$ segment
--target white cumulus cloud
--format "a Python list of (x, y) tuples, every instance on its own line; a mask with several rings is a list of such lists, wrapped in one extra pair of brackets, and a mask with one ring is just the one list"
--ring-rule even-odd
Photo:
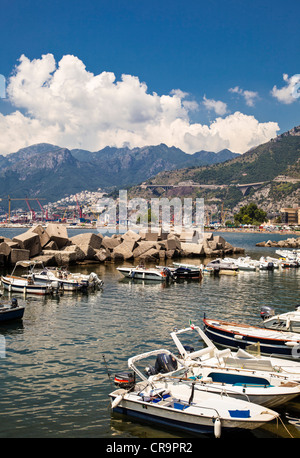
[[(162, 143), (180, 148), (189, 154), (202, 149), (217, 151), (226, 148), (236, 152), (243, 153), (252, 147), (264, 142), (275, 136), (280, 126), (275, 122), (260, 123), (252, 116), (247, 116), (239, 112), (215, 119), (209, 126), (191, 122), (190, 117), (191, 113), (198, 109), (198, 104), (189, 98), (189, 94), (179, 89), (172, 90), (170, 94), (160, 95), (149, 92), (146, 84), (140, 81), (138, 77), (124, 74), (118, 81), (114, 73), (105, 71), (96, 75), (88, 71), (82, 61), (73, 55), (66, 55), (57, 63), (52, 54), (47, 54), (38, 59), (31, 60), (22, 55), (7, 85), (7, 99), (16, 108), (13, 113), (6, 115), (0, 114), (0, 154), (8, 154), (26, 146), (41, 142), (52, 143), (63, 147), (84, 149), (96, 151), (106, 146), (121, 147), (126, 144), (132, 147), (151, 145)], [(222, 102), (204, 98), (206, 106), (220, 116), (227, 114), (227, 106)]]
[(300, 91), (299, 93), (300, 85), (300, 74), (295, 74), (289, 78), (288, 74), (283, 74), (283, 80), (285, 81), (286, 85), (279, 90), (275, 84), (271, 92), (271, 94), (280, 102), (286, 104), (290, 104), (296, 101), (300, 96)]
[(221, 101), (217, 101), (213, 99), (207, 99), (205, 95), (203, 98), (203, 105), (209, 110), (214, 110), (216, 114), (221, 116), (226, 114), (227, 112), (227, 104)]
[(258, 92), (240, 89), (239, 86), (235, 86), (237, 87), (231, 88), (230, 87), (229, 92), (234, 93), (236, 93), (244, 97), (245, 101), (247, 106), (253, 107), (256, 99), (258, 98)]

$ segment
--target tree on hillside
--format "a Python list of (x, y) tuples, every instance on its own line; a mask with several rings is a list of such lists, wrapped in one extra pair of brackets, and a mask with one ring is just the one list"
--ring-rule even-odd
[(264, 222), (267, 221), (267, 213), (261, 209), (258, 208), (256, 204), (253, 202), (243, 207), (242, 207), (238, 213), (234, 215), (234, 220), (236, 225), (243, 224), (259, 225), (259, 224)]

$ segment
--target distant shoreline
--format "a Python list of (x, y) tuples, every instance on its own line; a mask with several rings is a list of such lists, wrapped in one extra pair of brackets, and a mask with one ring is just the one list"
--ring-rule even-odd
[[(203, 231), (208, 233), (211, 232), (219, 232), (242, 233), (265, 234), (298, 235), (300, 238), (300, 230), (278, 230), (280, 229), (274, 230), (263, 229), (245, 228), (229, 228), (225, 227), (217, 228), (207, 228)], [(67, 227), (67, 229), (82, 230), (88, 229), (93, 230), (97, 230), (97, 226), (93, 224), (79, 225), (71, 225), (63, 223), (56, 223), (61, 224)], [(0, 224), (0, 228), (10, 229), (30, 229), (34, 225), (28, 224)], [(45, 227), (45, 224), (37, 222), (36, 224), (40, 224)]]
[(286, 230), (271, 230), (273, 231), (267, 230), (252, 229), (238, 228), (222, 228), (218, 229), (210, 229), (212, 230), (205, 229), (205, 232), (228, 232), (245, 233), (266, 234), (270, 234), (270, 235), (275, 234), (290, 235), (288, 234), (294, 235), (298, 235), (299, 238), (300, 236), (300, 231)]

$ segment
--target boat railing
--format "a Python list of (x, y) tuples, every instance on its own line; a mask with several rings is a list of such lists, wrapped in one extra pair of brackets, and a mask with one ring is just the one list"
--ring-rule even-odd
[[(236, 390), (231, 390), (228, 386), (226, 387), (223, 385), (219, 385), (215, 382), (210, 382), (213, 383), (213, 387), (209, 382), (201, 381), (201, 379), (197, 380), (187, 377), (186, 378), (174, 376), (168, 374), (167, 373), (165, 377), (164, 374), (159, 374), (159, 380), (163, 380), (173, 382), (177, 380), (181, 383), (185, 383), (188, 385), (195, 385), (195, 389), (198, 391), (202, 391), (211, 392), (211, 388), (218, 392), (221, 396), (224, 395), (229, 397), (233, 394), (235, 398), (237, 394)], [(249, 403), (251, 398), (245, 393), (243, 392), (238, 394), (240, 398), (245, 398)], [(200, 388), (196, 387), (198, 383), (202, 387)]]

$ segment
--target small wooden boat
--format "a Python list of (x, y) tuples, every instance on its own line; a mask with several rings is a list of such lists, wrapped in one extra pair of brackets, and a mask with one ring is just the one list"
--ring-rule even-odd
[(17, 320), (21, 320), (23, 317), (25, 309), (25, 304), (21, 305), (18, 302), (16, 298), (14, 298), (10, 301), (6, 300), (6, 301), (1, 300), (0, 303), (0, 323), (9, 322)]
[(220, 320), (203, 318), (204, 332), (212, 341), (224, 347), (245, 349), (252, 345), (259, 344), (260, 351), (262, 354), (294, 359), (299, 361), (300, 355), (300, 335), (296, 333), (286, 332), (258, 327), (245, 324), (241, 324)]
[[(143, 421), (151, 422), (158, 425), (175, 428), (184, 431), (201, 434), (213, 434), (217, 437), (221, 436), (221, 431), (241, 429), (255, 429), (278, 417), (278, 413), (263, 406), (210, 392), (193, 383), (189, 384), (167, 378), (160, 379), (155, 375), (147, 378), (136, 366), (137, 361), (161, 354), (170, 355), (178, 362), (177, 358), (167, 350), (159, 349), (133, 357), (128, 360), (128, 366), (133, 373), (123, 374), (116, 374), (115, 383), (119, 388), (109, 394), (113, 411), (121, 413)], [(134, 373), (141, 378), (141, 382), (136, 382)]]

